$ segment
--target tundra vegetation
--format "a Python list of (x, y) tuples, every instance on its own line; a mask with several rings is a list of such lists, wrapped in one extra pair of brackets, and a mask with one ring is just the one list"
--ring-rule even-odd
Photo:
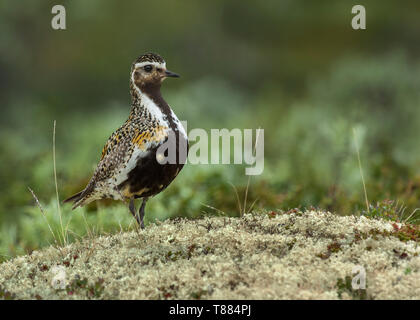
[[(11, 260), (0, 265), (0, 297), (8, 299), (420, 299), (420, 228), (411, 225), (382, 219), (352, 216), (340, 216), (325, 212), (312, 210), (302, 211), (296, 209), (285, 212), (273, 211), (245, 214), (242, 218), (210, 216), (198, 219), (175, 218), (151, 224), (145, 230), (124, 232), (78, 241), (63, 247), (50, 247)], [(351, 284), (353, 268), (357, 265), (366, 269), (366, 289), (354, 289)], [(57, 276), (61, 282), (57, 286)]]

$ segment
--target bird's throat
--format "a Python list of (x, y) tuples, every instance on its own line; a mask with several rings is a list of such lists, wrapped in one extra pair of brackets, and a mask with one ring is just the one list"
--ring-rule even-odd
[(150, 84), (139, 87), (135, 86), (131, 93), (132, 93), (132, 113), (141, 114), (142, 109), (146, 109), (148, 113), (160, 119), (159, 114), (162, 114), (162, 119), (164, 119), (171, 128), (176, 124), (173, 123), (172, 111), (167, 103), (163, 98), (161, 94), (160, 88), (161, 88), (160, 84)]

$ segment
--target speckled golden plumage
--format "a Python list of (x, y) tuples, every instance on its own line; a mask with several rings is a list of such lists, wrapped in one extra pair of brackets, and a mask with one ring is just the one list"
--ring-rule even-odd
[[(168, 139), (169, 132), (174, 132), (178, 140), (188, 146), (188, 142), (184, 129), (175, 115), (160, 94), (160, 84), (167, 77), (178, 77), (178, 75), (166, 70), (166, 64), (160, 56), (155, 54), (145, 54), (136, 59), (131, 67), (130, 90), (132, 97), (132, 106), (130, 114), (126, 122), (111, 135), (103, 148), (101, 157), (96, 169), (90, 181), (84, 190), (64, 201), (74, 203), (73, 208), (84, 205), (95, 200), (107, 198), (130, 201), (130, 210), (140, 224), (143, 228), (144, 205), (147, 198), (161, 192), (171, 183), (183, 166), (183, 163), (160, 165), (156, 159), (156, 149)], [(144, 198), (140, 211), (140, 220), (134, 211), (134, 198)]]

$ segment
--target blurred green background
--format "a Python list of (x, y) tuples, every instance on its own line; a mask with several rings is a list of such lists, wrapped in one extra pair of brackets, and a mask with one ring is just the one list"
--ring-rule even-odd
[[(263, 175), (251, 178), (246, 207), (265, 208), (319, 207), (341, 214), (366, 214), (365, 200), (355, 145), (357, 140), (369, 200), (373, 211), (377, 203), (388, 199), (401, 208), (400, 214), (409, 214), (420, 206), (420, 1), (361, 1), (230, 1), (113, 1), (109, 0), (33, 1), (14, 1), (2, 0), (0, 4), (0, 260), (30, 251), (53, 242), (51, 231), (59, 238), (60, 227), (53, 172), (53, 122), (57, 119), (56, 140), (56, 161), (60, 201), (83, 188), (90, 178), (107, 137), (127, 119), (130, 108), (128, 81), (131, 62), (140, 54), (151, 51), (163, 55), (170, 69), (181, 74), (183, 78), (165, 81), (162, 92), (181, 120), (188, 120), (188, 128), (263, 128), (265, 132), (265, 169)], [(197, 217), (206, 214), (239, 215), (235, 188), (243, 204), (248, 179), (243, 166), (225, 165), (187, 165), (171, 186), (148, 203), (146, 221), (178, 216)], [(63, 225), (68, 227), (68, 241), (82, 237), (87, 231), (101, 233), (134, 227), (133, 220), (124, 204), (105, 201), (71, 212), (69, 204), (61, 207)], [(351, 28), (351, 7), (356, 4), (366, 5), (368, 30), (356, 31)], [(67, 12), (67, 31), (56, 31), (51, 28), (51, 7), (56, 4), (64, 5)], [(46, 216), (37, 207), (28, 187), (32, 188), (39, 199)]]

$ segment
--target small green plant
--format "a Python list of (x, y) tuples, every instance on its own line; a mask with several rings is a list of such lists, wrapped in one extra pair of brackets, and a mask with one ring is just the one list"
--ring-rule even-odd
[[(353, 289), (352, 284), (352, 278), (349, 276), (347, 276), (343, 279), (339, 278), (338, 280), (337, 278), (336, 288), (337, 286), (337, 292), (339, 299), (343, 299), (342, 298), (343, 293), (347, 293), (351, 296), (353, 300), (366, 300), (371, 298), (369, 296), (368, 298), (367, 290), (365, 289)], [(366, 287), (367, 289), (367, 285), (366, 283)]]
[(89, 299), (94, 298), (100, 298), (103, 293), (104, 289), (104, 279), (100, 278), (96, 280), (93, 284), (89, 284), (88, 279), (86, 278), (81, 279), (77, 276), (76, 278), (72, 280), (70, 284), (66, 286), (66, 291), (68, 295), (73, 295), (77, 293), (82, 294), (84, 293)]
[(206, 290), (200, 289), (196, 291), (191, 293), (191, 297), (192, 299), (201, 300), (204, 296), (208, 294), (208, 291)]
[(184, 256), (183, 252), (179, 250), (179, 251), (172, 252), (172, 251), (167, 252), (166, 257), (166, 259), (172, 261), (176, 261)]
[(324, 260), (329, 258), (330, 257), (332, 253), (339, 253), (337, 252), (341, 251), (341, 244), (335, 241), (331, 243), (327, 246), (327, 252), (323, 253), (316, 254), (318, 255), (316, 256)]
[(379, 219), (383, 219), (391, 221), (395, 221), (399, 222), (401, 218), (402, 212), (404, 208), (403, 206), (392, 200), (385, 200), (377, 202), (375, 206), (371, 204), (369, 206), (369, 210), (363, 210), (361, 215), (371, 218)]
[(394, 222), (393, 226), (394, 230), (394, 235), (398, 237), (402, 242), (411, 241), (419, 242), (420, 240), (420, 226), (418, 225), (409, 225), (411, 224), (404, 225), (400, 227), (396, 224)]
[(14, 300), (15, 298), (15, 294), (12, 293), (5, 289), (0, 285), (0, 300)]

